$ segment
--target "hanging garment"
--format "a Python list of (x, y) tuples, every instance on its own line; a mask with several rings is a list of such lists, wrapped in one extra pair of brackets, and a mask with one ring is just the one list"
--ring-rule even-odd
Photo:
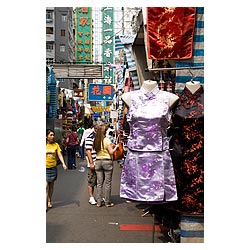
[(167, 135), (167, 130), (170, 118), (169, 106), (170, 96), (168, 92), (162, 91), (156, 86), (151, 92), (147, 92), (142, 86), (140, 90), (131, 92), (131, 104), (127, 114), (127, 121), (130, 127), (130, 132), (127, 144), (127, 154), (122, 171), (120, 189), (120, 197), (138, 201), (157, 202), (174, 201), (177, 199), (177, 195), (174, 172), (171, 157), (169, 151), (169, 141)]
[(163, 60), (166, 59), (187, 59), (192, 57), (193, 39), (194, 30), (195, 24), (195, 20), (196, 8), (192, 7), (147, 7), (147, 26), (148, 54), (148, 58), (151, 59)]
[(204, 91), (202, 86), (201, 86), (193, 95), (186, 86), (180, 96), (179, 101), (173, 113), (172, 119), (173, 127), (172, 138), (170, 142), (170, 148), (174, 147), (171, 152), (174, 168), (176, 180), (178, 197), (177, 207), (182, 212), (194, 214), (204, 214)]
[[(204, 67), (204, 7), (196, 7), (196, 13), (195, 28), (194, 33), (193, 52), (193, 57), (187, 60), (182, 60), (176, 61), (176, 67), (179, 68), (188, 67), (186, 68), (198, 67)], [(188, 69), (178, 69), (180, 70), (176, 70), (176, 86), (175, 90), (181, 92), (184, 88), (186, 82), (190, 81), (191, 77), (190, 70)], [(204, 71), (202, 68), (200, 69), (192, 69), (192, 72), (194, 76), (194, 80), (198, 81), (203, 84), (204, 84)]]

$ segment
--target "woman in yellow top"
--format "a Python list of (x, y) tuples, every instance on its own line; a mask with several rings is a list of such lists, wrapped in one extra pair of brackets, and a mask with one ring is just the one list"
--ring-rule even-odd
[(105, 206), (110, 207), (115, 206), (113, 205), (115, 204), (110, 201), (111, 191), (111, 185), (113, 170), (113, 165), (112, 156), (118, 146), (116, 145), (114, 148), (114, 144), (111, 143), (110, 139), (105, 136), (106, 134), (107, 127), (104, 125), (98, 125), (96, 133), (94, 143), (94, 150), (97, 152), (95, 164), (95, 169), (97, 177), (97, 184), (96, 193), (97, 207), (101, 207), (102, 205), (102, 193), (104, 196)]
[(47, 209), (52, 207), (51, 199), (53, 194), (54, 186), (54, 182), (57, 178), (57, 160), (56, 155), (57, 155), (62, 164), (62, 167), (66, 170), (67, 170), (67, 166), (66, 166), (62, 155), (60, 146), (54, 140), (55, 134), (53, 130), (47, 128), (46, 133), (46, 211), (48, 210)]

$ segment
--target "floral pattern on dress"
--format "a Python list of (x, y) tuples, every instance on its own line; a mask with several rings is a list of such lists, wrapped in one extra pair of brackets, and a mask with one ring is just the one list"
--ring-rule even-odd
[(180, 95), (179, 101), (174, 110), (173, 109), (172, 125), (171, 129), (172, 133), (171, 145), (169, 146), (173, 148), (171, 154), (174, 168), (177, 187), (178, 200), (177, 203), (177, 209), (182, 212), (193, 214), (204, 214), (204, 91), (202, 86), (193, 94), (185, 87), (183, 91)]
[(127, 116), (127, 121), (130, 127), (130, 132), (127, 144), (128, 149), (121, 176), (120, 191), (120, 197), (123, 198), (139, 201), (154, 202), (162, 202), (177, 201), (177, 194), (173, 166), (169, 149), (169, 143), (167, 135), (167, 130), (169, 123), (170, 113), (169, 106), (170, 94), (156, 87), (149, 93), (142, 88), (139, 90), (131, 92), (131, 104)]

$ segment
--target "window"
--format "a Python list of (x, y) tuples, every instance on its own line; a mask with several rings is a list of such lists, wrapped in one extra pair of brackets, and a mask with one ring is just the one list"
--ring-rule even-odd
[(46, 50), (50, 52), (53, 50), (53, 44), (51, 43), (46, 43)]
[(53, 27), (46, 27), (46, 34), (53, 34)]
[(61, 36), (65, 36), (65, 30), (63, 28), (61, 31)]
[(53, 13), (50, 11), (46, 11), (46, 22), (52, 22), (53, 20)]
[(46, 58), (46, 63), (49, 64), (53, 64), (53, 58)]
[(60, 45), (60, 52), (65, 52), (65, 45)]
[(63, 14), (62, 15), (62, 22), (66, 22), (67, 20), (67, 15)]

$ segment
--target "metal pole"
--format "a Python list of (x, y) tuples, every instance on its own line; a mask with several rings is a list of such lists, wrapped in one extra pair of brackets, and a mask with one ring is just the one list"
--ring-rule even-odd
[(88, 79), (84, 79), (84, 104), (87, 104), (88, 92)]
[(156, 68), (146, 69), (147, 72), (147, 70), (150, 71), (158, 71), (173, 70), (177, 70), (192, 69), (204, 69), (204, 66), (198, 66), (194, 67), (180, 67), (164, 68)]
[(152, 217), (153, 215), (153, 221), (152, 234), (152, 243), (154, 243), (155, 229), (155, 215), (153, 212)]

